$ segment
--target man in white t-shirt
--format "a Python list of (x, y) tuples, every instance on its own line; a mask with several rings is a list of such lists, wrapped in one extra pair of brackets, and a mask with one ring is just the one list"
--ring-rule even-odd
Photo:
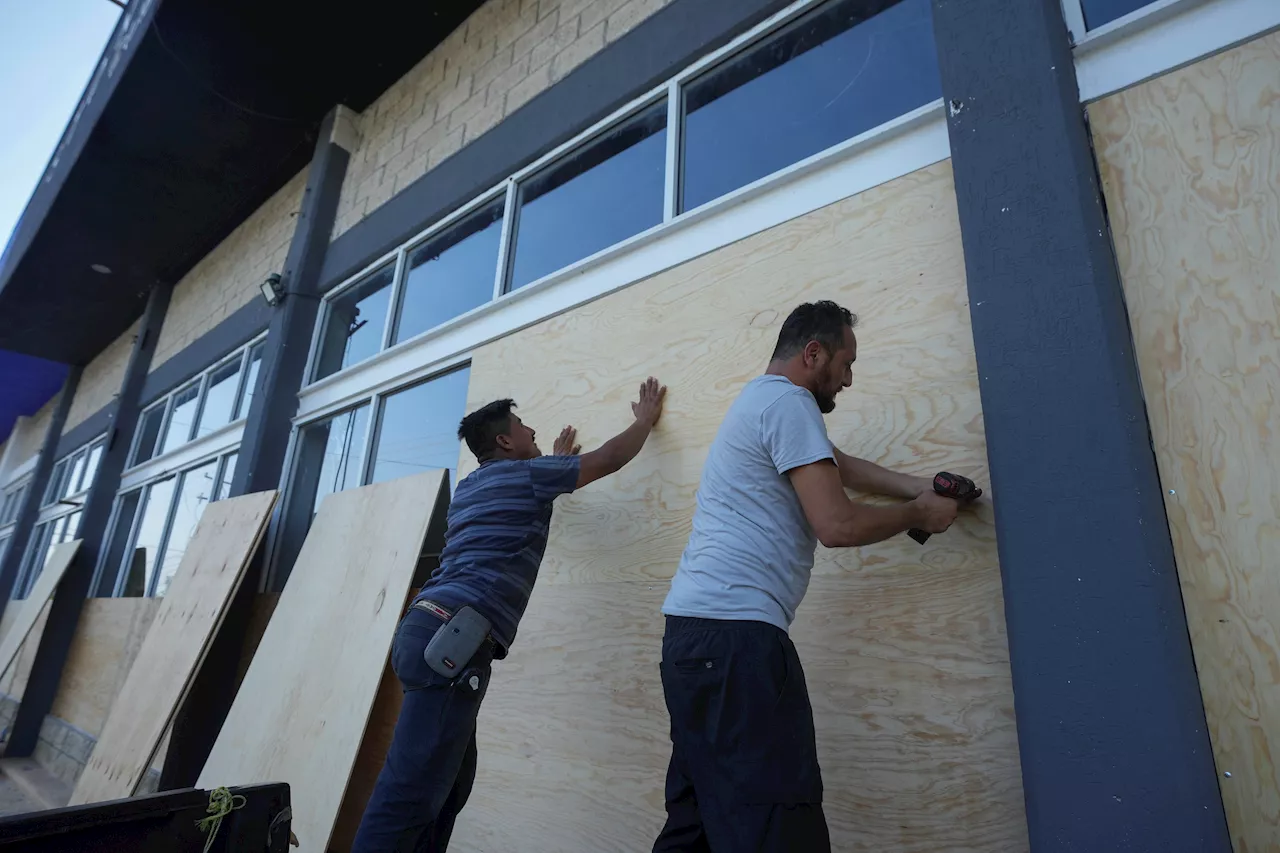
[[(830, 851), (812, 714), (801, 664), (787, 632), (807, 588), (818, 540), (828, 547), (853, 547), (879, 542), (913, 528), (940, 534), (955, 520), (959, 503), (933, 493), (931, 478), (901, 474), (840, 452), (828, 439), (822, 415), (835, 409), (835, 396), (850, 384), (856, 352), (855, 315), (831, 301), (797, 306), (784, 323), (767, 373), (749, 382), (729, 410), (710, 449), (698, 490), (692, 532), (662, 610), (667, 617), (660, 669), (674, 743), (666, 783), (667, 823), (653, 848), (656, 853)], [(844, 488), (908, 499), (893, 506), (872, 506), (851, 501)]]

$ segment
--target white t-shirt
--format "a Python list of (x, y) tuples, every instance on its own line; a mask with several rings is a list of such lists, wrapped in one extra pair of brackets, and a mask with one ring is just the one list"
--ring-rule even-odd
[(663, 614), (714, 619), (763, 621), (787, 631), (808, 587), (817, 541), (786, 472), (835, 455), (814, 395), (781, 376), (763, 375), (748, 383), (730, 408), (709, 451), (697, 495), (692, 532), (662, 609)]

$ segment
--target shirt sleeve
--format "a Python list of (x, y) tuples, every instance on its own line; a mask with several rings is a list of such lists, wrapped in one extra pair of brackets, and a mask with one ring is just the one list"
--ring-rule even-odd
[(762, 414), (762, 437), (765, 448), (779, 474), (784, 474), (793, 469), (825, 459), (834, 459), (833, 447), (828, 437), (822, 415), (811, 395), (807, 393), (788, 393), (767, 407)]
[(529, 470), (534, 496), (539, 502), (548, 503), (560, 495), (573, 492), (576, 488), (580, 469), (580, 456), (543, 456), (531, 460)]

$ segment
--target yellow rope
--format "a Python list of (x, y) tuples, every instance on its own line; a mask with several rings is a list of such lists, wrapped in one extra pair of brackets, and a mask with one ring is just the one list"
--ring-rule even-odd
[(246, 803), (245, 797), (241, 795), (234, 795), (225, 787), (219, 787), (210, 791), (210, 800), (206, 810), (209, 816), (196, 822), (200, 831), (207, 833), (204, 851), (206, 853), (211, 849), (222, 820), (233, 811), (243, 807)]

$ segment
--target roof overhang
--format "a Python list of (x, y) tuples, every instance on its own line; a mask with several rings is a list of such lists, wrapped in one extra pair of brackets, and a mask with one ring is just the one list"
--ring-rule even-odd
[(86, 364), (141, 315), (149, 288), (156, 282), (174, 283), (309, 161), (320, 122), (336, 103), (361, 111), (457, 27), (484, 0), (438, 3), (403, 0), (366, 0), (354, 7), (287, 0), (132, 0), (124, 11), (76, 111), (0, 261), (0, 348), (69, 364)]

